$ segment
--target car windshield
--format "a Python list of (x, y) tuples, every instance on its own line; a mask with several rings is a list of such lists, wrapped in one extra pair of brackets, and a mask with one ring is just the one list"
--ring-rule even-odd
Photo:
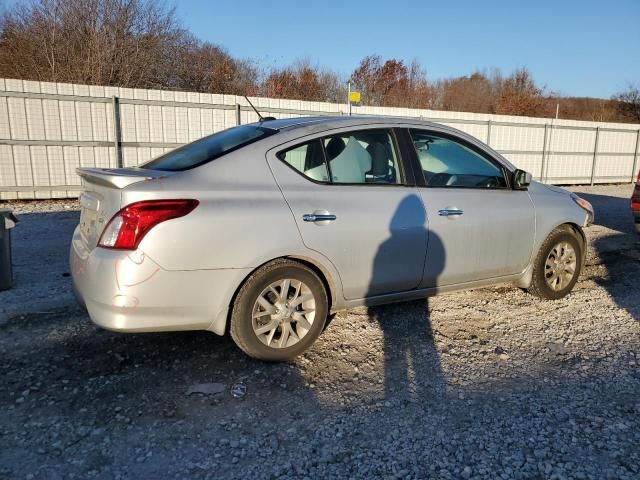
[(276, 130), (253, 125), (247, 125), (227, 129), (185, 145), (164, 154), (142, 165), (141, 168), (165, 171), (179, 171), (193, 168), (213, 160), (239, 148), (276, 133)]

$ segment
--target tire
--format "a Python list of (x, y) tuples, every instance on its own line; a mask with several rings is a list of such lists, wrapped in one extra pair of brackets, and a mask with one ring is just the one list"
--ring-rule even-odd
[[(561, 226), (552, 232), (543, 243), (533, 263), (532, 282), (526, 291), (543, 299), (556, 300), (564, 297), (572, 290), (579, 278), (583, 264), (584, 252), (582, 240), (570, 226)], [(568, 245), (572, 248), (575, 255), (574, 262), (569, 262), (571, 255), (570, 248), (558, 248), (563, 245)], [(568, 273), (569, 269), (562, 264), (574, 265), (573, 276), (569, 279)], [(558, 270), (554, 273), (553, 264), (559, 260)]]
[[(298, 262), (287, 259), (279, 259), (261, 267), (248, 277), (238, 292), (233, 304), (230, 325), (230, 334), (237, 346), (248, 355), (254, 358), (267, 361), (286, 361), (307, 350), (315, 341), (323, 330), (328, 314), (328, 302), (327, 293), (322, 281), (312, 269)], [(286, 289), (286, 295), (282, 295), (284, 285)], [(288, 284), (282, 282), (290, 280)]]

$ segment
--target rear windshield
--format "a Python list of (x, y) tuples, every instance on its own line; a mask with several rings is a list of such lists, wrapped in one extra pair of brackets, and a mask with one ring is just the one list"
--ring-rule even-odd
[(253, 125), (246, 125), (227, 129), (185, 145), (164, 154), (142, 165), (142, 168), (165, 171), (179, 171), (193, 168), (213, 160), (232, 151), (278, 132), (275, 130)]

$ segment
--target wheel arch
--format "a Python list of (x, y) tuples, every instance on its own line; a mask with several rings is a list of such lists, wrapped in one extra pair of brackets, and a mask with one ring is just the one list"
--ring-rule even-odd
[(320, 263), (315, 260), (308, 257), (293, 255), (295, 256), (290, 256), (284, 257), (301, 263), (312, 269), (319, 276), (325, 287), (328, 293), (328, 297), (329, 303), (328, 310), (330, 313), (332, 309), (337, 303), (337, 286), (332, 276), (326, 267), (325, 267)]
[(582, 228), (577, 224), (570, 221), (566, 221), (555, 226), (548, 231), (544, 237), (542, 237), (539, 243), (536, 247), (534, 251), (529, 264), (518, 281), (515, 282), (516, 286), (520, 288), (527, 289), (532, 283), (533, 263), (537, 255), (537, 253), (546, 239), (553, 233), (558, 230), (566, 227), (576, 233), (582, 244), (582, 268), (585, 264), (587, 251), (588, 242), (585, 234)]
[(572, 222), (568, 222), (562, 225), (568, 225), (573, 231), (577, 233), (582, 242), (583, 254), (582, 263), (584, 266), (586, 258), (588, 243), (586, 236), (582, 228), (577, 224)]
[(315, 272), (322, 282), (328, 294), (328, 311), (331, 312), (333, 307), (338, 304), (337, 295), (338, 287), (333, 277), (326, 267), (319, 262), (308, 257), (296, 255), (288, 255), (276, 257), (264, 262), (253, 269), (245, 275), (241, 282), (237, 285), (229, 302), (225, 319), (224, 331), (228, 333), (233, 306), (239, 292), (242, 287), (253, 273), (264, 266), (280, 259), (287, 259), (295, 261), (306, 266)]

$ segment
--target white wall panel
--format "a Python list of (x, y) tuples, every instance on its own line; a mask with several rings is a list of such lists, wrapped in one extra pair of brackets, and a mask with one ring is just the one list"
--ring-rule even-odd
[(93, 139), (99, 141), (113, 141), (112, 134), (112, 127), (109, 118), (112, 115), (111, 106), (103, 103), (93, 103), (91, 106), (91, 125), (93, 133)]
[(623, 178), (630, 181), (632, 177), (633, 161), (633, 156), (605, 155), (599, 155), (597, 159), (595, 173), (595, 177), (616, 178)]
[(604, 130), (606, 131), (600, 131), (598, 143), (598, 152), (616, 153), (633, 152), (635, 145), (638, 132), (631, 131), (629, 132), (611, 132)]
[(71, 101), (61, 101), (59, 104), (61, 128), (62, 136), (62, 140), (67, 141), (71, 141), (78, 140), (78, 134), (75, 107), (75, 102)]
[(45, 132), (44, 115), (42, 100), (38, 99), (31, 99), (27, 98), (25, 101), (25, 108), (28, 127), (29, 139), (41, 139), (46, 138)]
[[(97, 165), (96, 158), (94, 154), (95, 148), (93, 147), (78, 147), (78, 160), (80, 168), (93, 167)], [(76, 174), (73, 182), (69, 184), (75, 185), (80, 183), (79, 178)]]
[(596, 135), (594, 130), (576, 130), (558, 129), (554, 128), (551, 134), (551, 142), (550, 149), (555, 152), (593, 152), (595, 144), (595, 139)]
[(522, 126), (524, 127), (520, 127), (497, 125), (491, 125), (491, 139), (490, 143), (493, 148), (497, 150), (514, 150), (537, 151), (542, 151), (544, 140), (544, 128)]
[[(62, 148), (62, 157), (64, 165), (64, 178), (60, 179), (61, 183), (67, 185), (78, 185), (80, 182), (75, 170), (80, 167), (80, 148), (87, 148), (85, 147), (66, 146)], [(60, 147), (49, 147), (49, 150), (57, 152)]]
[[(15, 176), (13, 160), (13, 148), (9, 145), (4, 145), (0, 144), (0, 185), (11, 186), (17, 186)], [(18, 196), (16, 192), (0, 192), (0, 200), (16, 199)]]
[(43, 114), (43, 121), (45, 129), (45, 134), (43, 138), (47, 140), (62, 140), (61, 127), (61, 119), (58, 100), (51, 100), (45, 99), (42, 100)]
[(10, 129), (10, 119), (8, 107), (8, 98), (4, 97), (0, 97), (0, 139), (9, 139), (13, 138)]
[(21, 139), (29, 139), (28, 131), (28, 127), (25, 106), (25, 99), (21, 98), (7, 98), (8, 106), (8, 110), (10, 119), (11, 135), (11, 139), (19, 140)]
[(542, 173), (541, 169), (542, 165), (542, 154), (510, 154), (505, 154), (504, 156), (517, 167), (521, 169), (525, 170), (531, 173), (535, 179), (540, 179)]
[[(119, 97), (122, 158), (125, 166), (137, 165), (172, 149), (168, 144), (185, 143), (236, 125), (236, 104), (242, 105), (240, 119), (243, 124), (258, 121), (258, 116), (250, 109), (243, 96), (152, 90), (0, 79), (0, 199), (77, 196), (78, 192), (61, 189), (29, 191), (30, 186), (49, 187), (80, 184), (75, 170), (79, 167), (113, 168), (117, 166), (114, 139), (113, 96)], [(437, 121), (461, 130), (486, 143), (490, 131), (490, 145), (519, 167), (539, 178), (543, 166), (544, 124), (548, 125), (546, 165), (545, 172), (548, 180), (557, 183), (590, 183), (596, 135), (595, 127), (600, 127), (594, 182), (631, 181), (639, 125), (590, 122), (455, 112), (364, 106), (352, 108), (354, 115), (403, 116)], [(264, 114), (278, 118), (299, 118), (326, 112), (346, 115), (348, 105), (256, 97), (250, 99)], [(26, 188), (19, 193), (2, 191), (2, 186)], [(138, 142), (158, 145), (138, 147)], [(166, 102), (163, 106), (144, 102)], [(271, 109), (286, 109), (292, 112), (278, 112)]]
[(137, 142), (136, 129), (136, 125), (134, 109), (134, 105), (128, 104), (122, 104), (120, 105), (121, 129), (121, 140), (124, 142)]
[(135, 105), (134, 110), (136, 137), (136, 141), (141, 142), (150, 142), (150, 125), (149, 106), (145, 105)]
[(591, 174), (593, 155), (570, 155), (554, 154), (549, 157), (547, 168), (547, 177), (550, 179), (562, 179), (566, 178), (575, 181), (579, 179), (589, 179)]
[[(32, 169), (32, 158), (31, 156), (30, 147), (21, 145), (14, 145), (12, 148), (13, 159), (15, 163), (15, 174), (18, 186), (27, 186), (34, 185), (33, 177), (31, 167)], [(21, 192), (18, 198), (35, 198), (32, 192)]]
[(74, 102), (75, 104), (78, 140), (83, 141), (90, 141), (94, 140), (91, 105), (89, 102)]

